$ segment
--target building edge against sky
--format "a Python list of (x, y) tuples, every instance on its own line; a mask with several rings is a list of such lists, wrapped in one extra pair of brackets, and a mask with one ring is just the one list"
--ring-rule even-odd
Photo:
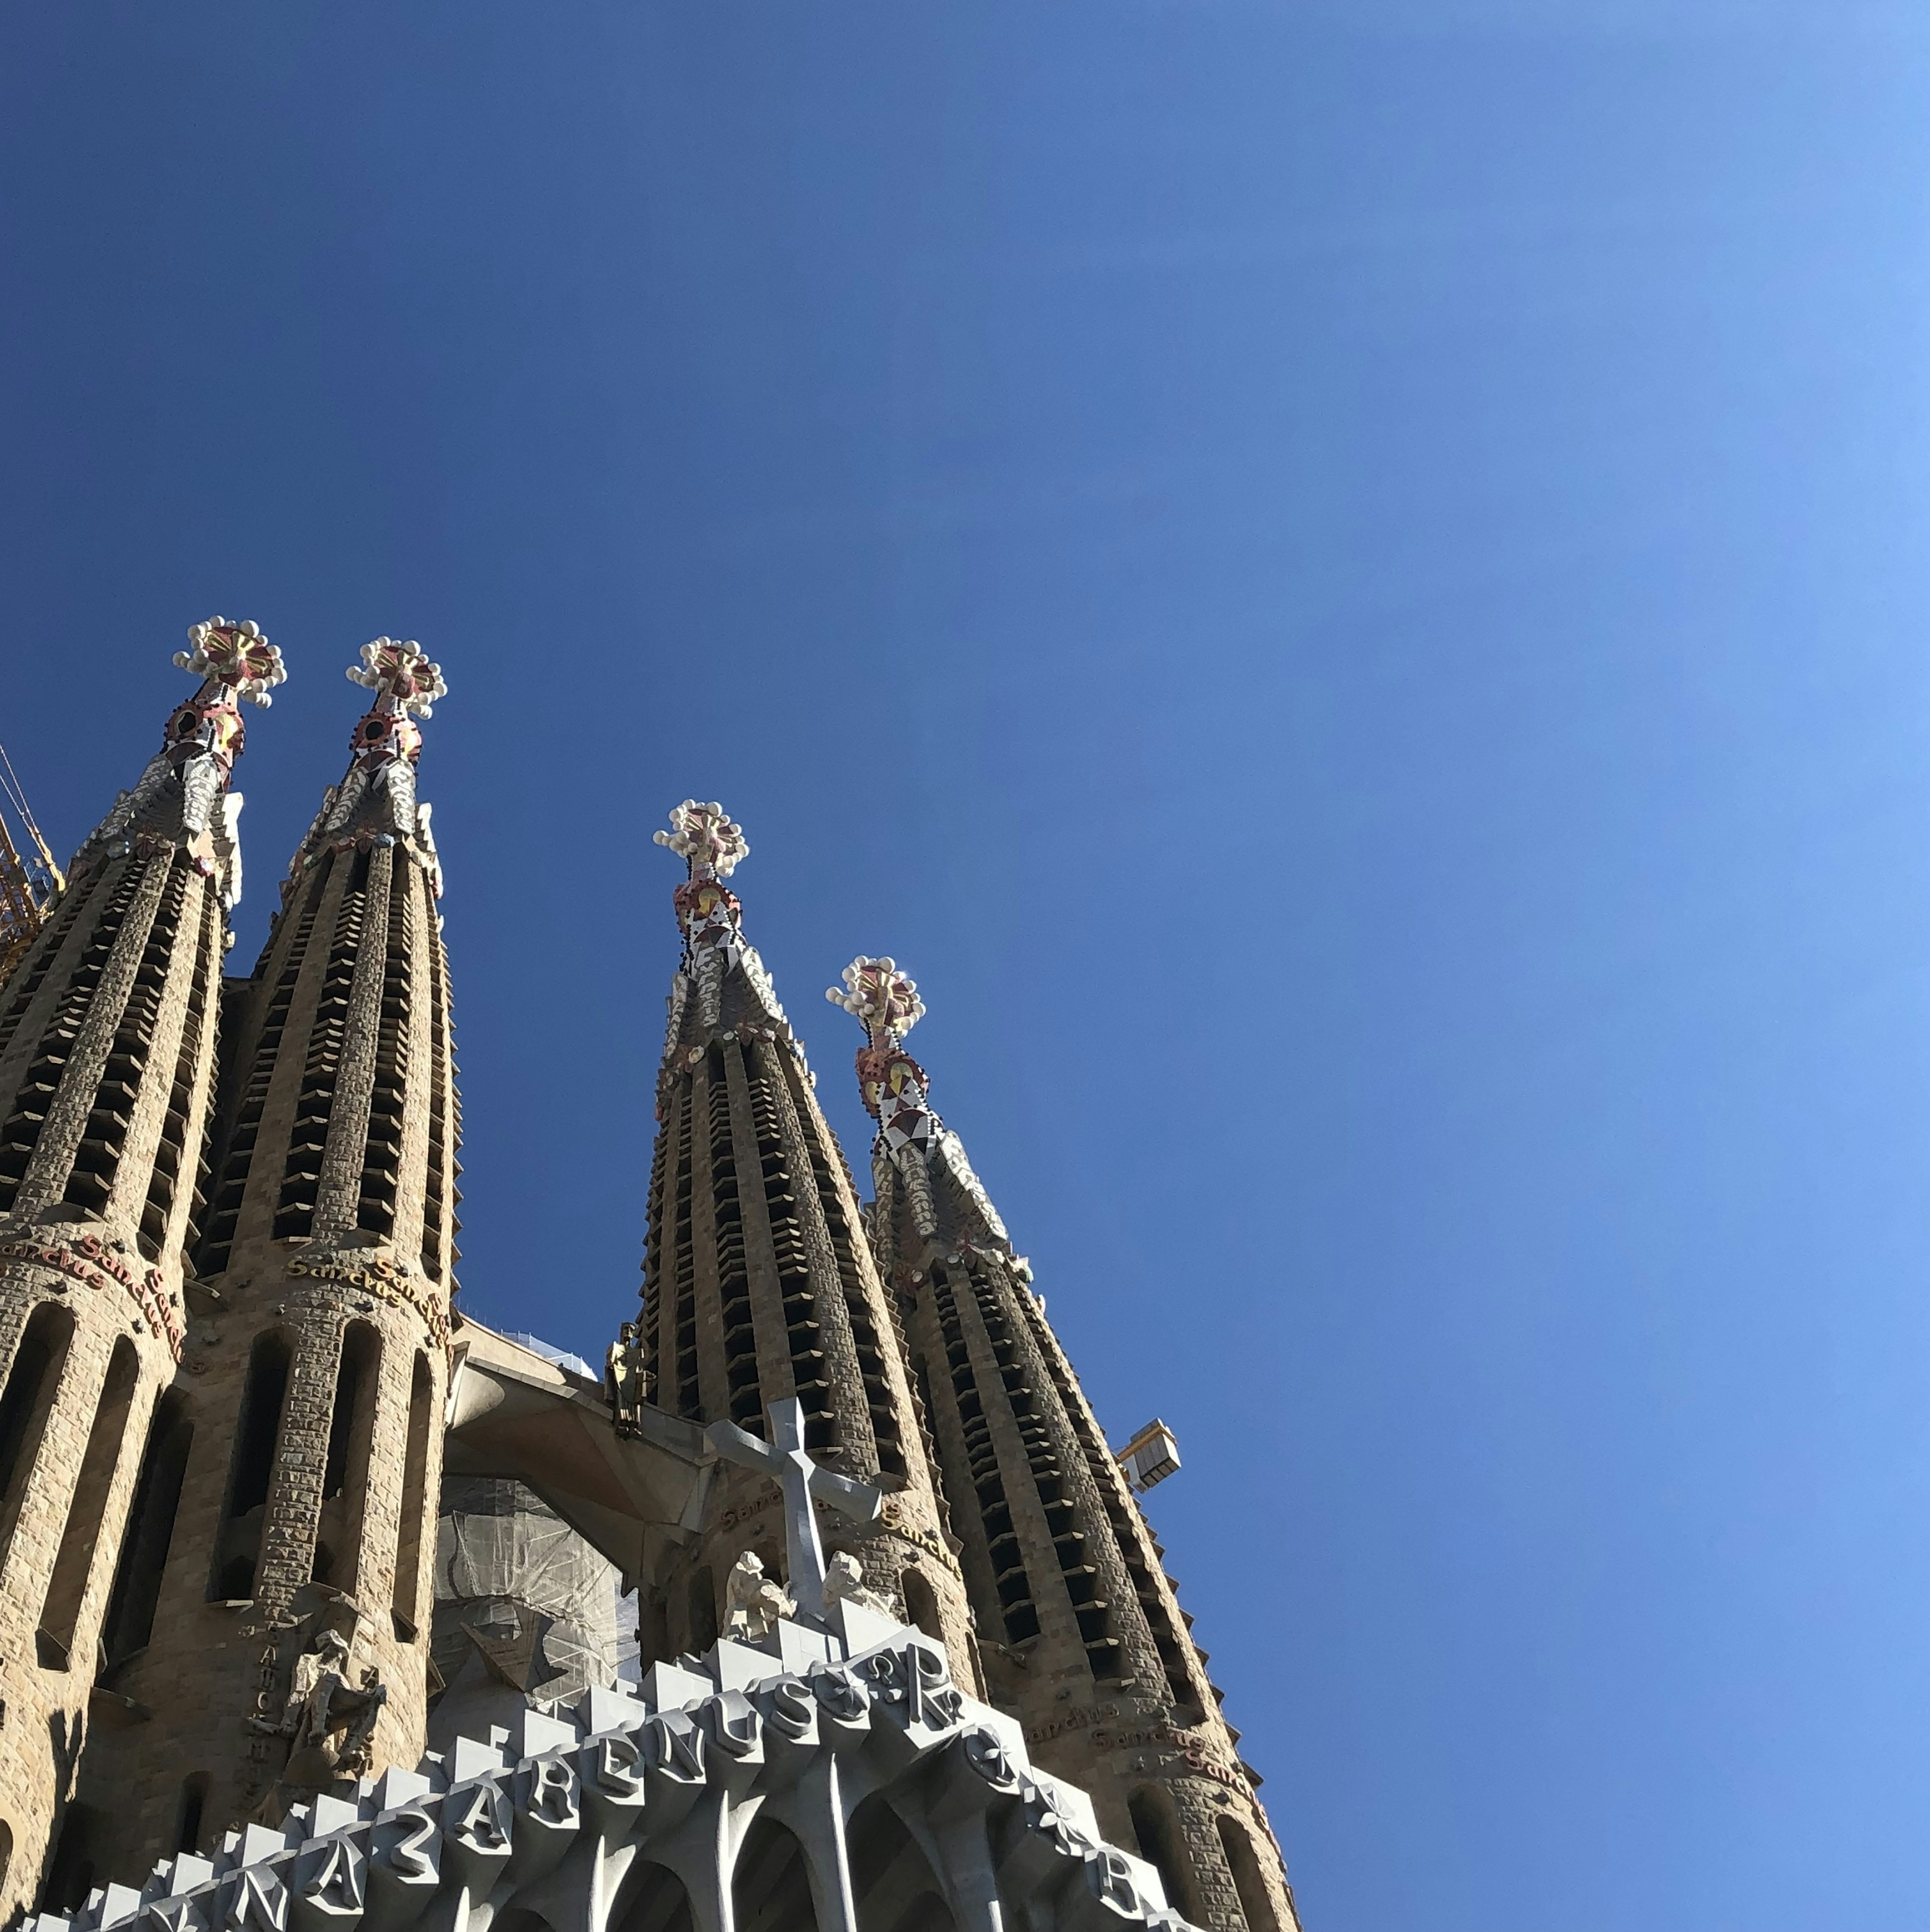
[[(231, 1924), (393, 1919), (375, 1873), (314, 1880), (313, 1840), (362, 1827), (366, 1862), (400, 1792), (443, 1832), (452, 1877), (476, 1842), (431, 1801), (478, 1770), (461, 1740), (498, 1738), (505, 1857), (528, 1880), (512, 1822), (548, 1788), (483, 1712), (542, 1706), (529, 1622), (451, 1681), (431, 1658), (440, 1482), (521, 1481), (635, 1588), (651, 1706), (757, 1694), (746, 1645), (815, 1682), (894, 1631), (917, 1640), (895, 1666), (948, 1686), (916, 1744), (885, 1751), (872, 1838), (832, 1783), (753, 1859), (746, 1847), (798, 1800), (722, 1780), (715, 1803), (750, 1837), (680, 1875), (682, 1905), (623, 1894), (635, 1928), (755, 1922), (775, 1901), (870, 1932), (970, 1924), (1015, 1900), (1035, 1923), (1148, 1921), (1174, 1912), (1215, 1932), (1284, 1932), (1296, 1923), (1279, 1851), (1135, 1492), (1092, 1414), (1021, 1258), (904, 1043), (923, 1006), (894, 962), (859, 958), (830, 995), (865, 1028), (857, 1074), (877, 1130), (867, 1205), (817, 1102), (815, 1078), (727, 883), (749, 846), (720, 807), (686, 800), (657, 838), (686, 862), (647, 1201), (644, 1297), (600, 1386), (464, 1318), (454, 1306), (459, 1115), (439, 860), (415, 776), (441, 674), (414, 644), (378, 638), (349, 672), (373, 697), (289, 872), (262, 958), (246, 980), (221, 976), (239, 880), (241, 709), (284, 680), (281, 655), (251, 623), (197, 625), (178, 662), (202, 681), (169, 720), (163, 748), (86, 842), (0, 996), (0, 1916), (36, 1908), (98, 1927), (173, 1898), (199, 1932), (205, 1890)], [(986, 1774), (971, 1710), (1007, 1725), (988, 1832), (996, 1877), (941, 1840), (937, 1762), (950, 1749)], [(800, 1553), (773, 1420), (793, 1408), (833, 1562), (820, 1600)], [(552, 1932), (603, 1931), (617, 1900), (550, 1907)], [(603, 1707), (584, 1706), (571, 1748), (602, 1752)], [(457, 1891), (458, 1916), (495, 1894), (471, 1871)], [(1087, 1876), (1034, 1863), (1040, 1832)]]

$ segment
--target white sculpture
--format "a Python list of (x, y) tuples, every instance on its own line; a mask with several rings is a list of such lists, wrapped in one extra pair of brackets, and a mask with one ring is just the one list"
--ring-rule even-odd
[(752, 1643), (761, 1641), (773, 1630), (780, 1618), (794, 1615), (798, 1606), (779, 1586), (766, 1576), (761, 1561), (753, 1552), (747, 1550), (739, 1557), (730, 1573), (726, 1584), (726, 1637)]
[(862, 1570), (856, 1558), (847, 1552), (838, 1552), (829, 1558), (823, 1592), (827, 1608), (840, 1603), (849, 1603), (860, 1609), (896, 1618), (893, 1606), (864, 1586)]

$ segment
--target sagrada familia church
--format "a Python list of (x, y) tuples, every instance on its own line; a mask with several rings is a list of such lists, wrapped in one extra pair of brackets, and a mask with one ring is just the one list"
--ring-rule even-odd
[(642, 1297), (601, 1369), (464, 1317), (455, 1304), (460, 1121), (439, 863), (417, 767), (440, 672), (413, 644), (378, 639), (349, 673), (373, 700), (290, 868), (265, 949), (246, 978), (224, 973), (239, 884), (241, 710), (284, 680), (281, 655), (254, 625), (212, 619), (175, 661), (199, 680), (144, 772), (38, 897), (9, 873), (0, 929), (0, 1922), (62, 1932), (1020, 1932), (1130, 1926), (1298, 1932), (1281, 1857), (1138, 1498), (1177, 1460), (1160, 1425), (1109, 1448), (1022, 1260), (904, 1042), (924, 1008), (893, 960), (857, 958), (830, 996), (863, 1028), (856, 1076), (877, 1129), (866, 1202), (818, 1106), (815, 1078), (728, 883), (748, 846), (719, 806), (686, 801), (656, 839), (685, 862), (644, 1220)]

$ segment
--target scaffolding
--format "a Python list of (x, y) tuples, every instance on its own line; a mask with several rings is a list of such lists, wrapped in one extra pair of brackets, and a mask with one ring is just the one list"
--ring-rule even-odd
[(4, 746), (0, 746), (0, 982), (4, 982), (41, 929), (50, 908), (65, 886), (65, 880), (38, 824)]

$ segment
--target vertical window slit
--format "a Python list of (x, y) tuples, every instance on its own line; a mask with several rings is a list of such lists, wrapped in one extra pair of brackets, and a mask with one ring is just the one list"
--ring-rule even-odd
[(242, 1601), (254, 1596), (266, 1509), (280, 1439), (290, 1365), (288, 1340), (278, 1332), (258, 1336), (251, 1352), (230, 1468), (227, 1494), (208, 1592), (209, 1600)]
[(69, 1311), (58, 1303), (44, 1301), (35, 1308), (25, 1325), (0, 1400), (0, 1559), (11, 1548), (15, 1526), (38, 1456), (75, 1324)]
[(150, 1640), (194, 1434), (184, 1398), (173, 1391), (163, 1394), (155, 1406), (104, 1627), (103, 1641), (107, 1666), (110, 1670), (144, 1648)]
[(421, 1597), (428, 1477), (434, 1402), (434, 1382), (427, 1359), (418, 1352), (413, 1371), (398, 1540), (392, 1593), (392, 1606), (398, 1639), (413, 1641), (424, 1619), (425, 1608)]
[(136, 1385), (138, 1358), (133, 1342), (124, 1336), (116, 1342), (104, 1380), (41, 1610), (36, 1646), (42, 1667), (63, 1671), (69, 1669), (76, 1634), (92, 1572), (100, 1530), (109, 1506), (113, 1480), (119, 1462)]

